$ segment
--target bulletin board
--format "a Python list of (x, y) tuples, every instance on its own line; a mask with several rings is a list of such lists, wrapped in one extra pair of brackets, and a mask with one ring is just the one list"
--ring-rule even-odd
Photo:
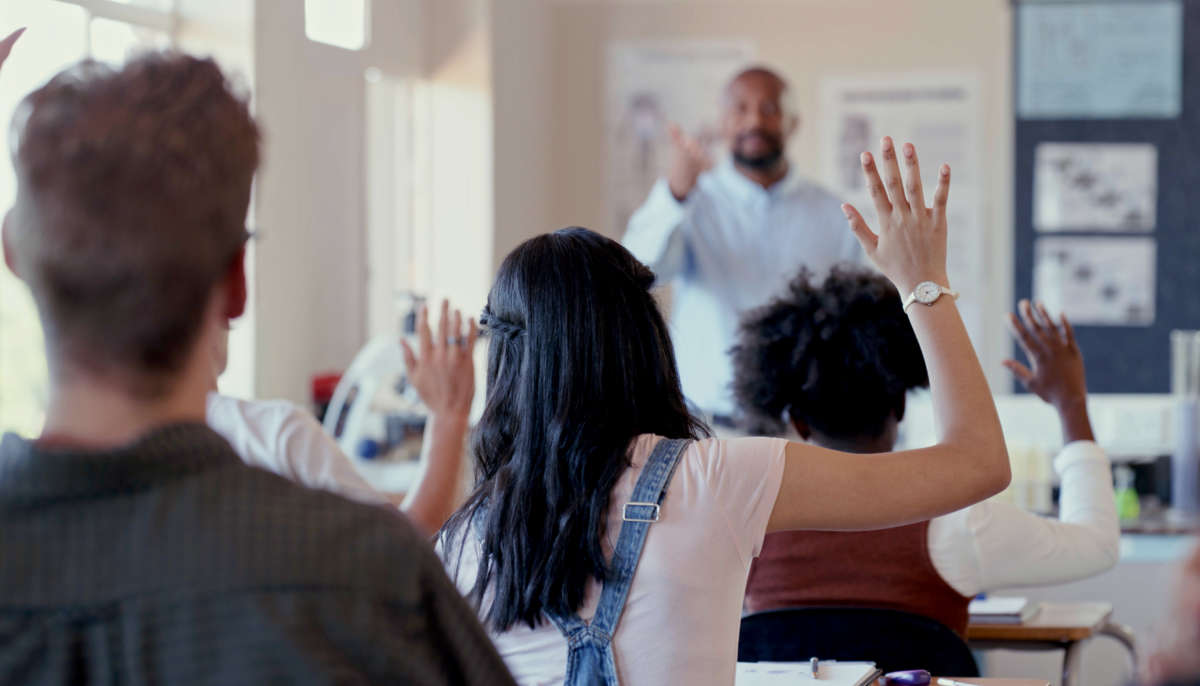
[(1014, 291), (1016, 300), (1038, 296), (1071, 315), (1088, 368), (1089, 391), (1103, 393), (1165, 393), (1170, 391), (1170, 330), (1200, 328), (1200, 81), (1200, 0), (1016, 0), (1014, 7), (1015, 224)]

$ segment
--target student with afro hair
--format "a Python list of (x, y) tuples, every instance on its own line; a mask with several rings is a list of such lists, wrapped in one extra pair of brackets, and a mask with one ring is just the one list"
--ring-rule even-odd
[[(965, 635), (970, 598), (985, 590), (1068, 581), (1098, 573), (1116, 564), (1119, 536), (1108, 457), (1095, 442), (1087, 412), (1084, 364), (1067, 318), (1055, 322), (1042, 306), (1021, 302), (1020, 317), (1009, 315), (1010, 328), (1031, 362), (1031, 368), (1009, 359), (1005, 364), (1026, 387), (1057, 408), (1062, 423), (1065, 446), (1053, 463), (1062, 484), (1059, 519), (1043, 518), (1003, 502), (985, 501), (934, 519), (882, 531), (842, 532), (795, 531), (768, 534), (748, 580), (745, 609), (752, 611), (801, 606), (874, 607), (906, 611), (932, 618)], [(799, 274), (780, 297), (744, 317), (733, 353), (735, 395), (752, 431), (781, 434), (790, 426), (804, 440), (843, 452), (884, 453), (893, 450), (908, 391), (930, 385), (924, 359), (897, 290), (882, 276), (860, 269), (836, 268), (820, 283), (806, 271)]]

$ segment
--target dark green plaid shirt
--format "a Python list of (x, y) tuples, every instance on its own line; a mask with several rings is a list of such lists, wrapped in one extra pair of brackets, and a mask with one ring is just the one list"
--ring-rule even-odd
[(223, 439), (202, 425), (177, 425), (157, 430), (127, 448), (103, 453), (44, 450), (9, 433), (0, 444), (0, 684), (295, 683), (510, 684), (514, 683), (474, 615), (446, 577), (428, 542), (394, 509), (356, 504), (329, 493), (306, 489), (275, 475), (243, 464)]

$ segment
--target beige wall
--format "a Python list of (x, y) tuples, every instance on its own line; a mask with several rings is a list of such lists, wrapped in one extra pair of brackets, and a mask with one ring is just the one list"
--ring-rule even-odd
[(398, 229), (413, 232), (420, 270), (399, 262), (375, 266), (408, 273), (394, 283), (452, 297), (472, 309), (478, 308), (491, 273), (492, 194), (489, 0), (392, 0), (373, 2), (368, 45), (359, 52), (309, 42), (304, 31), (303, 2), (255, 1), (254, 38), (257, 112), (265, 133), (263, 168), (258, 178), (254, 224), (259, 233), (255, 256), (257, 296), (255, 395), (307, 402), (309, 375), (320, 371), (345, 369), (372, 332), (367, 284), (372, 264), (367, 226), (381, 214), (367, 196), (374, 189), (385, 194), (390, 191), (368, 178), (368, 145), (375, 154), (386, 141), (367, 139), (367, 70), (374, 70), (383, 81), (409, 79), (422, 99), (395, 126), (419, 126), (423, 148), (409, 171), (419, 178), (420, 209), (395, 219)]

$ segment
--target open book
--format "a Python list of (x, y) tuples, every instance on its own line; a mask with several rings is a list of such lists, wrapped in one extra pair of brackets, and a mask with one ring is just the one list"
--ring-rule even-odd
[(868, 686), (881, 674), (873, 662), (838, 662), (830, 660), (821, 660), (819, 664), (818, 679), (814, 680), (811, 675), (810, 662), (760, 662), (754, 663), (738, 662), (735, 686), (788, 686), (796, 684), (822, 684), (826, 686)]
[(1038, 604), (1031, 602), (1026, 598), (1020, 597), (993, 596), (983, 599), (972, 600), (969, 605), (970, 622), (974, 624), (1011, 625), (1021, 624), (1030, 619), (1038, 611)]

